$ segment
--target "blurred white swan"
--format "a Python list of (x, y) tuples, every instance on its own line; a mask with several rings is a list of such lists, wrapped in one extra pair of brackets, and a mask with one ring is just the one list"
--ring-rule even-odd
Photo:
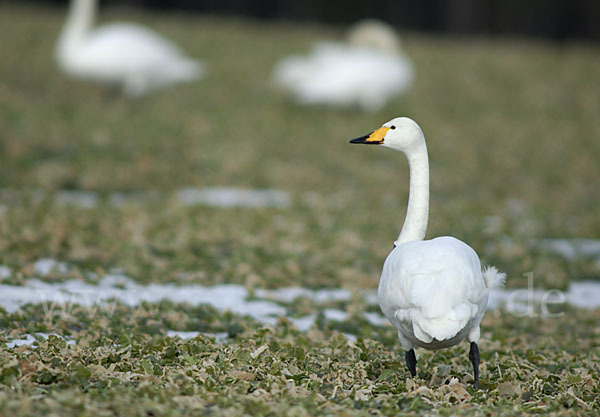
[(316, 44), (307, 56), (289, 56), (278, 62), (273, 70), (273, 78), (276, 84), (290, 93), (295, 101), (300, 104), (323, 104), (337, 106), (358, 106), (367, 111), (378, 111), (391, 97), (404, 93), (413, 81), (413, 67), (409, 58), (401, 51), (400, 42), (393, 28), (383, 22), (372, 20), (366, 20), (358, 23), (350, 29), (347, 43), (322, 42)]
[(158, 34), (142, 26), (129, 23), (115, 23), (93, 28), (96, 11), (96, 0), (72, 0), (66, 21), (60, 35), (56, 49), (56, 58), (60, 67), (64, 72), (73, 77), (105, 84), (121, 86), (127, 96), (138, 96), (157, 88), (180, 82), (195, 80), (202, 76), (203, 70), (201, 63), (184, 56), (175, 45)]
[(410, 118), (400, 117), (388, 122), (370, 134), (354, 139), (350, 142), (377, 145), (403, 152), (408, 159), (410, 174), (410, 187), (407, 212), (401, 232), (384, 264), (378, 288), (378, 300), (383, 313), (396, 328), (400, 342), (405, 351), (405, 359), (412, 376), (416, 376), (416, 362), (415, 347), (430, 349), (446, 348), (457, 344), (465, 338), (470, 342), (469, 357), (474, 369), (474, 386), (478, 387), (480, 357), (477, 343), (480, 337), (480, 324), (486, 309), (490, 290), (503, 285), (506, 276), (494, 267), (482, 269), (476, 252), (465, 243), (453, 237), (446, 236), (424, 241), (428, 220), (429, 198), (429, 169), (427, 149), (424, 136), (419, 126)]

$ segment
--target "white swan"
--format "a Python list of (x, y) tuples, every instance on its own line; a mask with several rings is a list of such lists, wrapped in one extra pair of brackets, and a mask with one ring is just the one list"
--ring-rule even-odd
[(410, 187), (407, 214), (400, 234), (384, 264), (378, 290), (379, 304), (384, 314), (396, 328), (401, 344), (405, 350), (405, 359), (412, 376), (416, 375), (415, 347), (434, 349), (449, 347), (458, 343), (466, 337), (470, 344), (469, 357), (474, 367), (474, 386), (478, 388), (478, 380), (480, 324), (486, 308), (490, 289), (503, 285), (506, 276), (494, 267), (488, 267), (482, 271), (479, 258), (473, 249), (462, 241), (452, 237), (440, 237), (430, 240), (424, 240), (428, 219), (429, 195), (429, 171), (427, 150), (424, 136), (419, 126), (410, 118), (400, 117), (388, 122), (370, 134), (350, 141), (352, 143), (376, 144), (403, 152), (408, 159), (410, 172)]
[(56, 50), (56, 58), (61, 69), (70, 76), (91, 81), (121, 86), (128, 96), (139, 96), (151, 90), (171, 84), (200, 78), (203, 72), (202, 65), (197, 61), (185, 57), (175, 45), (155, 32), (138, 25), (129, 23), (113, 23), (92, 30), (96, 11), (96, 0), (71, 0), (67, 18), (59, 38)]
[(328, 42), (317, 43), (307, 56), (291, 56), (283, 59), (274, 67), (273, 78), (276, 84), (289, 92), (297, 103), (306, 105), (319, 104), (338, 106), (359, 106), (367, 111), (378, 111), (392, 97), (402, 93), (412, 84), (413, 72), (411, 61), (401, 51), (398, 38), (393, 28), (382, 22), (370, 20), (357, 23), (349, 32), (347, 44)]

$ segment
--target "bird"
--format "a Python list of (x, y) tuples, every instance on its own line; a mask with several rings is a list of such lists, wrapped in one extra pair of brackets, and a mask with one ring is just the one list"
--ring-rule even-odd
[(130, 23), (112, 23), (93, 28), (98, 0), (71, 0), (68, 13), (56, 46), (55, 55), (59, 68), (72, 77), (108, 85), (115, 85), (121, 88), (126, 96), (138, 97), (158, 88), (181, 82), (196, 80), (203, 76), (204, 70), (202, 63), (185, 56), (177, 46), (157, 33), (141, 25)]
[(446, 236), (425, 240), (429, 207), (429, 165), (427, 148), (423, 132), (416, 122), (406, 117), (396, 117), (369, 134), (350, 140), (354, 144), (376, 145), (405, 153), (409, 165), (409, 195), (406, 216), (400, 233), (384, 263), (377, 292), (378, 302), (383, 313), (396, 329), (400, 343), (405, 352), (405, 363), (412, 377), (417, 375), (415, 348), (438, 349), (456, 345), (466, 338), (470, 344), (469, 357), (473, 367), (473, 386), (479, 389), (479, 369), (480, 357), (478, 344), (480, 337), (480, 324), (486, 309), (490, 289), (503, 286), (507, 275), (491, 265), (482, 269), (479, 257), (469, 245), (454, 237)]
[(394, 29), (386, 23), (376, 20), (367, 20), (356, 23), (349, 31), (347, 43), (325, 42), (316, 43), (307, 56), (293, 55), (282, 59), (275, 65), (272, 76), (275, 85), (291, 94), (294, 101), (301, 105), (313, 105), (320, 104), (341, 107), (358, 107), (367, 112), (375, 112), (382, 108), (389, 99), (406, 91), (412, 83), (414, 75), (412, 61), (402, 52), (399, 39)]

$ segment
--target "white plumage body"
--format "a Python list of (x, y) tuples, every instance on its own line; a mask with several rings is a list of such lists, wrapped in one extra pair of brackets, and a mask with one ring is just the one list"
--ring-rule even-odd
[(469, 358), (473, 365), (475, 388), (479, 383), (479, 352), (480, 324), (486, 309), (490, 289), (503, 285), (505, 275), (492, 266), (482, 270), (479, 258), (471, 247), (458, 239), (446, 236), (424, 241), (428, 222), (429, 200), (429, 166), (427, 149), (423, 132), (413, 120), (403, 117), (393, 119), (367, 135), (351, 140), (351, 143), (378, 145), (403, 152), (408, 159), (410, 172), (410, 189), (406, 216), (401, 232), (384, 264), (378, 288), (378, 300), (383, 313), (397, 329), (399, 339), (405, 351), (406, 364), (412, 376), (417, 376), (414, 347), (432, 349), (446, 348), (457, 344), (465, 338), (470, 342)]
[(405, 91), (412, 81), (412, 66), (409, 60), (402, 55), (389, 53), (366, 47), (357, 47), (333, 43), (318, 43), (307, 56), (293, 56), (283, 59), (277, 66), (274, 73), (275, 81), (290, 92), (298, 104), (327, 104), (337, 106), (357, 105), (367, 110), (378, 110), (391, 98)]
[(57, 46), (56, 55), (59, 65), (64, 72), (74, 77), (106, 84), (120, 85), (127, 95), (138, 96), (154, 89), (175, 83), (193, 80), (201, 77), (203, 70), (200, 62), (185, 57), (176, 45), (154, 32), (140, 25), (129, 23), (113, 23), (92, 29), (96, 1), (86, 0), (75, 0)]
[(440, 237), (430, 240), (404, 242), (394, 248), (385, 261), (379, 285), (378, 293), (379, 303), (384, 314), (397, 329), (400, 341), (406, 351), (416, 346), (431, 349), (444, 348), (458, 343), (466, 337), (471, 341), (479, 341), (479, 325), (486, 308), (491, 282), (487, 282), (485, 277), (496, 270), (491, 269), (484, 273), (481, 269), (479, 258), (471, 247), (459, 240), (452, 237)]
[(297, 103), (305, 105), (320, 104), (336, 106), (358, 106), (367, 111), (377, 111), (391, 98), (406, 91), (413, 81), (413, 69), (411, 61), (400, 49), (397, 37), (393, 29), (382, 22), (366, 21), (358, 24), (350, 31), (348, 43), (318, 42), (306, 56), (295, 55), (282, 59), (275, 67), (273, 74), (274, 81), (282, 88), (290, 93)]

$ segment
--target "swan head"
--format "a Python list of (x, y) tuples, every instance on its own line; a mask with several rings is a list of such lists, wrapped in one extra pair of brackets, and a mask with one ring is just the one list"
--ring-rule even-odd
[(351, 27), (348, 34), (348, 43), (353, 46), (370, 48), (389, 53), (396, 53), (400, 51), (400, 41), (393, 27), (382, 21), (371, 19), (366, 19), (358, 22)]
[(406, 117), (397, 117), (385, 123), (379, 128), (369, 134), (350, 140), (350, 143), (359, 144), (379, 145), (406, 153), (423, 145), (425, 141), (424, 136), (418, 124), (411, 119)]

